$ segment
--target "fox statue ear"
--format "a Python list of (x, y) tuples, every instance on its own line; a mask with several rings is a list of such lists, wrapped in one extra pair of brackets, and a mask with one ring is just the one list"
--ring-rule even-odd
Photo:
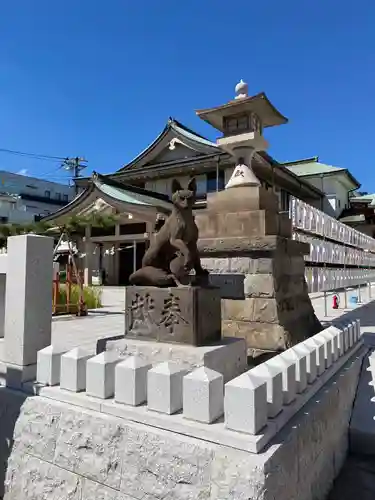
[(193, 192), (196, 193), (197, 189), (196, 179), (195, 178), (191, 178), (188, 184), (188, 190)]
[(172, 182), (172, 193), (176, 193), (178, 191), (182, 190), (182, 187), (179, 181), (175, 179), (173, 179)]

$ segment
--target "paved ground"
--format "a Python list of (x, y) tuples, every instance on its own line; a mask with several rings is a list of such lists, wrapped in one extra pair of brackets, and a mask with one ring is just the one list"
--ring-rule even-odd
[(65, 349), (69, 349), (81, 345), (89, 349), (94, 349), (99, 338), (120, 335), (124, 333), (124, 319), (125, 293), (123, 287), (103, 287), (103, 293), (102, 300), (103, 308), (94, 311), (90, 311), (88, 317), (63, 316), (52, 318), (52, 343), (57, 346)]

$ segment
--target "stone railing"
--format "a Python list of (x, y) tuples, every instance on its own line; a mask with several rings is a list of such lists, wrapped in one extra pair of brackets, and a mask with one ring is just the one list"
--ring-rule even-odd
[(293, 228), (317, 235), (322, 238), (326, 238), (337, 241), (343, 245), (347, 245), (367, 250), (371, 252), (375, 252), (375, 239), (372, 238), (352, 228), (306, 203), (296, 198), (292, 198), (290, 204), (290, 216)]
[(305, 267), (305, 276), (309, 293), (324, 291), (334, 290), (368, 284), (375, 281), (375, 269), (347, 268), (343, 269), (320, 267)]
[(256, 453), (262, 450), (274, 436), (356, 352), (362, 346), (359, 319), (339, 328), (332, 326), (224, 384), (223, 375), (206, 367), (201, 367), (189, 372), (186, 366), (170, 361), (152, 365), (135, 355), (122, 360), (115, 351), (104, 351), (96, 356), (79, 348), (63, 353), (51, 345), (38, 352), (37, 367), (37, 384), (32, 384), (31, 389), (44, 396), (146, 424)]

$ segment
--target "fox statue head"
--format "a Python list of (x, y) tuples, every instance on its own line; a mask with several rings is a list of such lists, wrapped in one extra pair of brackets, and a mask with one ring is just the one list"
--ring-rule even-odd
[(195, 202), (196, 196), (197, 187), (195, 178), (192, 178), (189, 182), (187, 187), (185, 190), (181, 185), (179, 181), (175, 179), (172, 182), (172, 201), (175, 207), (182, 211), (191, 210)]

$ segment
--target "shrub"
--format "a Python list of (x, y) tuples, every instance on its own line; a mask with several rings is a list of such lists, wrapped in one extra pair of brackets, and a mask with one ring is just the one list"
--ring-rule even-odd
[[(84, 286), (83, 291), (84, 300), (88, 309), (102, 308), (102, 289), (98, 287)], [(71, 289), (70, 304), (78, 305), (80, 295), (79, 290), (79, 286), (75, 284), (71, 285)], [(66, 305), (66, 287), (64, 284), (60, 284), (59, 290), (58, 305), (61, 306)]]

